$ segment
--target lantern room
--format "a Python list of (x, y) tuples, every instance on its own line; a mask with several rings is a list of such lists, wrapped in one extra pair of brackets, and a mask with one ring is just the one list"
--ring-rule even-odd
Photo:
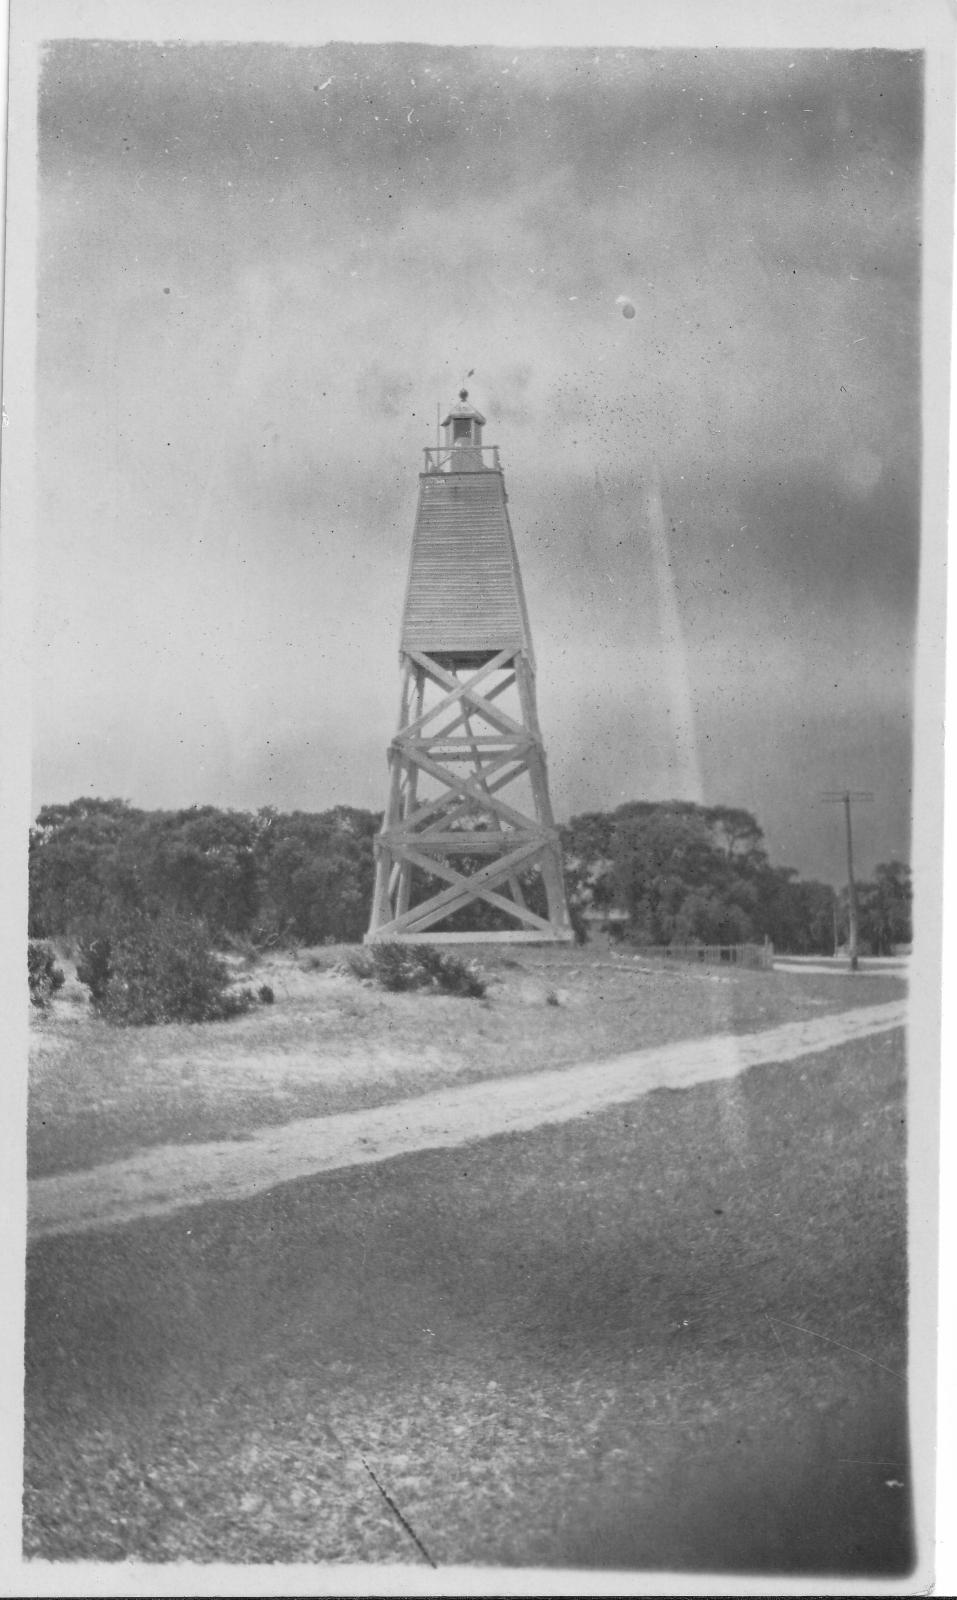
[(448, 470), (455, 471), (482, 470), (484, 464), (482, 454), (482, 432), (486, 419), (469, 401), (468, 389), (459, 390), (458, 403), (452, 406), (442, 423), (445, 449), (452, 452), (448, 462)]

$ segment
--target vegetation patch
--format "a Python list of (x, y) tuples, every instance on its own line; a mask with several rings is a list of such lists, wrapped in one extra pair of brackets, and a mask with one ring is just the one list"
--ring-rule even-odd
[(48, 1007), (55, 993), (64, 986), (65, 974), (57, 964), (54, 949), (45, 941), (31, 939), (28, 943), (28, 980), (31, 1003), (40, 1010)]
[(485, 998), (488, 983), (475, 962), (463, 960), (430, 945), (408, 945), (391, 942), (384, 942), (348, 953), (345, 963), (347, 970), (360, 980), (373, 982), (390, 992), (421, 990), (473, 998)]
[(226, 963), (213, 953), (204, 923), (167, 912), (156, 918), (135, 915), (122, 921), (115, 931), (98, 933), (80, 942), (76, 976), (89, 987), (93, 1009), (109, 1023), (125, 1026), (139, 1026), (175, 1022), (206, 1022), (234, 1016), (250, 1009), (256, 998), (249, 989), (234, 990)]

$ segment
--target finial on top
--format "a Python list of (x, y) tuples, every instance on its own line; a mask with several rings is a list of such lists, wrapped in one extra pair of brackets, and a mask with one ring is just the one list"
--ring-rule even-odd
[(463, 387), (459, 392), (459, 397), (464, 403), (468, 398), (468, 390)]

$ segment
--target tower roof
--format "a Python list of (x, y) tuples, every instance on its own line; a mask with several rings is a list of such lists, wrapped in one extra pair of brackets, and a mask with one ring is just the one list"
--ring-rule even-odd
[(484, 427), (487, 419), (469, 402), (468, 390), (464, 388), (459, 391), (458, 402), (453, 404), (442, 422), (443, 427), (448, 426), (453, 419), (469, 418), (474, 420)]

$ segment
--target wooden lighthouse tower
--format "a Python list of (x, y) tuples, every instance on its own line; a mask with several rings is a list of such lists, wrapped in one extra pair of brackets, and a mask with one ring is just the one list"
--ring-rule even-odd
[(544, 748), (536, 711), (534, 664), (528, 618), (497, 448), (482, 444), (484, 420), (463, 389), (443, 422), (444, 444), (425, 451), (400, 639), (401, 696), (398, 728), (389, 750), (389, 791), (382, 829), (376, 841), (376, 881), (368, 941), (569, 941), (572, 937), (564, 890), (559, 837), (550, 808)]

